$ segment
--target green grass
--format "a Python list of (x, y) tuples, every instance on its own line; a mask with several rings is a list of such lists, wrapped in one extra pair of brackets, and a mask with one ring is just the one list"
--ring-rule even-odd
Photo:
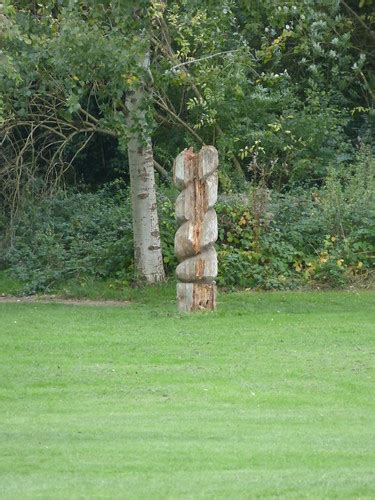
[(375, 350), (375, 295), (370, 292), (280, 293), (236, 293), (219, 296), (219, 307), (217, 313), (182, 316), (175, 313), (174, 288), (157, 287), (137, 292), (136, 303), (123, 307), (97, 307), (31, 304), (0, 304), (0, 498), (239, 498), (281, 496), (292, 498), (375, 498), (374, 356)]

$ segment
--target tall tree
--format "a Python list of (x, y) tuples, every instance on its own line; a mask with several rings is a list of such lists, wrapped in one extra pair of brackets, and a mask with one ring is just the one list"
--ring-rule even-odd
[[(19, 2), (7, 6), (8, 21), (2, 33), (1, 45), (7, 59), (2, 68), (1, 94), (4, 98), (4, 122), (2, 128), (3, 155), (0, 176), (10, 190), (12, 202), (21, 197), (23, 177), (29, 180), (43, 173), (46, 179), (59, 178), (83, 147), (87, 145), (97, 133), (106, 134), (116, 138), (121, 149), (128, 152), (132, 196), (135, 263), (140, 277), (150, 282), (164, 280), (164, 273), (156, 201), (153, 154), (152, 149), (148, 92), (150, 21), (149, 2), (95, 2), (89, 1), (56, 3), (48, 0), (39, 4)], [(77, 151), (72, 154), (73, 145)]]

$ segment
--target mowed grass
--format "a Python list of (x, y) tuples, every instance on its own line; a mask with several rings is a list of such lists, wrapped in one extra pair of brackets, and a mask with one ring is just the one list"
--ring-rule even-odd
[(217, 313), (182, 316), (176, 313), (173, 288), (160, 288), (139, 295), (135, 303), (122, 307), (98, 307), (34, 304), (0, 304), (0, 498), (239, 498), (279, 496), (299, 498), (375, 498), (375, 411), (374, 398), (375, 296), (372, 292), (270, 293), (236, 293), (220, 296)]

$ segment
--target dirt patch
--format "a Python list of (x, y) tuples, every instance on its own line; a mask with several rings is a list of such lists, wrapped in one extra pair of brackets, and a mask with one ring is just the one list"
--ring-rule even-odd
[(77, 299), (68, 299), (51, 296), (27, 296), (23, 297), (9, 296), (0, 296), (0, 303), (25, 303), (48, 304), (62, 304), (66, 305), (87, 306), (112, 306), (121, 307), (129, 305), (131, 303), (128, 301), (112, 300), (99, 300)]

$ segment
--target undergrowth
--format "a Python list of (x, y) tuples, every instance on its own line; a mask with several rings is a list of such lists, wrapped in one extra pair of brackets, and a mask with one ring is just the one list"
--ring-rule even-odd
[[(218, 284), (223, 288), (292, 289), (304, 287), (324, 287), (371, 286), (374, 280), (373, 268), (375, 249), (375, 161), (368, 155), (360, 154), (356, 162), (342, 169), (332, 167), (323, 186), (306, 189), (298, 188), (282, 193), (271, 190), (261, 181), (240, 195), (222, 195), (216, 206), (219, 225), (217, 248), (219, 265)], [(4, 255), (9, 269), (8, 275), (23, 283), (23, 293), (65, 291), (68, 282), (70, 292), (77, 296), (89, 295), (91, 289), (108, 298), (121, 294), (123, 290), (139, 285), (133, 266), (131, 211), (128, 192), (121, 183), (115, 182), (95, 193), (62, 192), (26, 206), (15, 228), (13, 244)], [(174, 253), (175, 222), (173, 193), (161, 192), (159, 196), (160, 227), (165, 267), (168, 275), (172, 278), (177, 263)]]

